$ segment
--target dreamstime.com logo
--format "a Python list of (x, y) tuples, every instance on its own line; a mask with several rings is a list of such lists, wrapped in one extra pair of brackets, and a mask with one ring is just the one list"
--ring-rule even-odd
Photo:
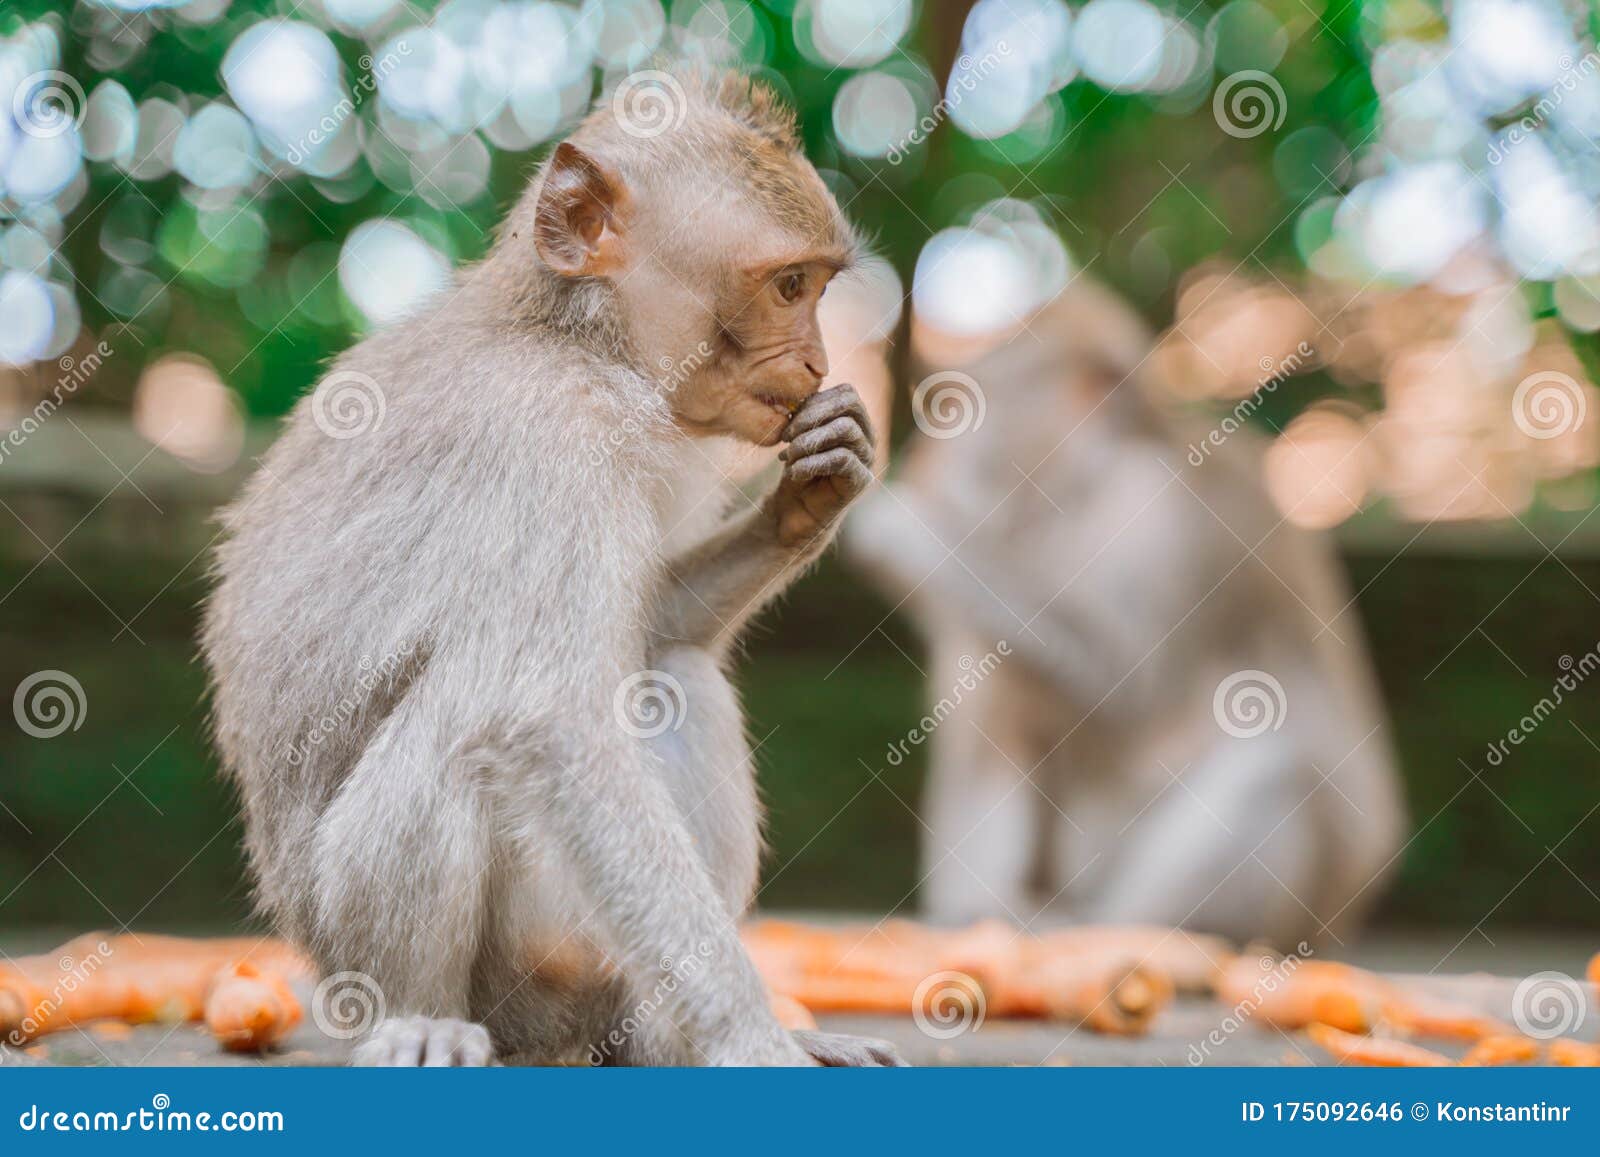
[(1514, 392), (1512, 403), (1512, 417), (1518, 429), (1531, 438), (1544, 441), (1577, 430), (1585, 421), (1587, 400), (1584, 387), (1569, 375), (1552, 370), (1536, 372), (1523, 379)]
[(995, 51), (987, 52), (975, 62), (970, 54), (963, 54), (958, 59), (945, 95), (912, 128), (906, 137), (892, 145), (885, 156), (889, 164), (898, 165), (908, 156), (911, 149), (927, 140), (938, 126), (948, 117), (951, 111), (962, 104), (965, 96), (973, 92), (999, 65), (1001, 59), (1010, 57), (1010, 47), (1005, 39), (995, 41)]
[(986, 1017), (986, 1002), (982, 987), (972, 975), (956, 970), (943, 970), (926, 977), (915, 989), (912, 1008), (913, 1018), (919, 1030), (929, 1037), (938, 1040), (949, 1040), (981, 1027)]
[(1248, 1023), (1268, 997), (1286, 985), (1303, 962), (1311, 957), (1313, 951), (1309, 943), (1301, 940), (1293, 954), (1280, 958), (1270, 955), (1260, 957), (1258, 961), (1259, 975), (1252, 984), (1248, 993), (1244, 994), (1200, 1042), (1190, 1045), (1186, 1060), (1192, 1066), (1199, 1066), (1211, 1057), (1213, 1050), (1220, 1047)]
[(47, 70), (34, 73), (24, 78), (15, 90), (12, 103), (12, 114), (21, 131), (28, 136), (44, 139), (56, 137), (75, 129), (81, 124), (86, 113), (86, 97), (82, 87), (71, 75), (55, 70)]
[(324, 714), (310, 719), (310, 726), (283, 754), (292, 766), (299, 766), (308, 758), (313, 748), (320, 746), (330, 738), (341, 733), (363, 709), (377, 688), (391, 685), (402, 666), (415, 652), (415, 644), (407, 642), (375, 662), (370, 655), (363, 655), (359, 661), (360, 674), (355, 681), (351, 694), (345, 695)]
[(1213, 450), (1221, 447), (1231, 435), (1239, 430), (1262, 403), (1265, 397), (1275, 392), (1282, 383), (1302, 369), (1315, 355), (1315, 349), (1308, 343), (1302, 340), (1293, 351), (1280, 361), (1265, 355), (1257, 362), (1262, 375), (1253, 391), (1237, 403), (1227, 415), (1199, 441), (1188, 446), (1187, 460), (1195, 467), (1202, 466)]
[(370, 55), (363, 55), (358, 62), (359, 70), (352, 95), (343, 96), (304, 136), (284, 149), (284, 157), (293, 165), (302, 166), (313, 152), (336, 137), (340, 129), (377, 90), (380, 82), (392, 74), (399, 65), (399, 58), (409, 57), (413, 51), (408, 41), (402, 39), (397, 42), (396, 50), (375, 61)]
[(375, 1027), (386, 1016), (386, 1000), (382, 989), (373, 977), (360, 971), (342, 971), (327, 976), (318, 983), (312, 996), (312, 1018), (318, 1029), (331, 1039), (350, 1040), (363, 1035)]
[(32, 409), (0, 437), (0, 464), (4, 463), (16, 449), (20, 449), (35, 432), (73, 395), (89, 380), (114, 353), (112, 347), (102, 339), (94, 348), (80, 358), (64, 354), (58, 361), (59, 374), (55, 385), (48, 395), (41, 397)]
[(1550, 692), (1533, 705), (1517, 724), (1508, 729), (1504, 737), (1489, 744), (1486, 753), (1487, 763), (1498, 767), (1510, 755), (1510, 748), (1519, 746), (1566, 702), (1566, 697), (1576, 692), (1581, 684), (1600, 668), (1600, 644), (1575, 660), (1569, 655), (1564, 655), (1557, 661), (1562, 673), (1551, 687)]
[[(672, 395), (702, 367), (713, 355), (714, 351), (709, 342), (701, 340), (688, 355), (677, 359), (664, 355), (658, 361), (659, 374), (655, 379), (656, 385), (663, 394)], [(588, 449), (590, 464), (599, 465), (625, 445), (644, 434), (662, 419), (630, 414), (618, 425), (609, 430), (597, 443)]]
[(929, 375), (916, 386), (912, 396), (913, 421), (926, 436), (941, 440), (953, 438), (982, 427), (986, 414), (986, 398), (977, 381), (969, 375), (958, 371), (946, 370)]
[(110, 944), (101, 939), (92, 950), (78, 958), (66, 953), (57, 960), (58, 975), (52, 990), (46, 995), (34, 1001), (32, 1007), (15, 1010), (17, 1018), (0, 1042), (13, 1047), (21, 1047), (50, 1026), (68, 997), (89, 981), (115, 952)]
[(87, 701), (83, 687), (73, 675), (61, 670), (43, 670), (30, 675), (18, 685), (13, 698), (14, 717), (19, 726), (26, 734), (39, 739), (55, 738), (69, 730), (76, 731), (81, 728), (87, 713)]
[(967, 694), (972, 692), (997, 669), (1012, 652), (1009, 640), (1002, 639), (978, 661), (968, 654), (963, 654), (957, 662), (962, 673), (956, 680), (949, 693), (941, 697), (925, 715), (901, 739), (890, 744), (887, 749), (886, 760), (891, 766), (899, 767), (908, 755), (911, 748), (921, 746), (963, 702)]
[(616, 720), (623, 730), (635, 738), (652, 739), (681, 728), (687, 713), (686, 691), (680, 681), (669, 672), (648, 669), (631, 674), (622, 680), (615, 691), (613, 707)]
[(1220, 728), (1232, 737), (1245, 739), (1281, 729), (1287, 713), (1287, 698), (1282, 684), (1269, 672), (1247, 668), (1229, 675), (1217, 685), (1213, 700), (1213, 715)]
[(1513, 996), (1513, 1019), (1519, 1031), (1532, 1038), (1546, 1040), (1566, 1035), (1576, 1030), (1585, 1019), (1587, 1003), (1583, 987), (1570, 975), (1555, 971), (1546, 971), (1531, 975), (1518, 983)]
[(320, 381), (312, 394), (310, 404), (313, 419), (319, 430), (338, 441), (353, 438), (380, 428), (386, 413), (386, 396), (371, 376), (352, 370), (335, 370)]
[(1269, 73), (1259, 70), (1247, 69), (1232, 73), (1220, 83), (1214, 93), (1212, 105), (1215, 122), (1228, 135), (1243, 139), (1250, 139), (1281, 127), (1287, 112), (1287, 99), (1281, 84)]
[(590, 1047), (587, 1059), (591, 1066), (600, 1067), (621, 1051), (632, 1037), (647, 1027), (660, 1009), (673, 994), (711, 960), (713, 949), (708, 941), (700, 941), (691, 953), (676, 959), (670, 956), (663, 956), (658, 964), (662, 974), (649, 993), (645, 995), (631, 1008), (627, 1010), (602, 1041)]
[(611, 103), (614, 116), (625, 133), (639, 139), (650, 139), (681, 127), (687, 116), (687, 96), (681, 84), (668, 73), (657, 70), (644, 70), (628, 75), (614, 90)]

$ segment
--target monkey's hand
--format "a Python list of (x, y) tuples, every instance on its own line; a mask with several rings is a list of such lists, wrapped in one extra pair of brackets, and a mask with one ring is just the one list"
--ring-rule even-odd
[(815, 1062), (824, 1067), (908, 1067), (892, 1044), (881, 1039), (842, 1034), (804, 1030), (791, 1032), (792, 1037)]
[(844, 384), (818, 392), (805, 402), (782, 435), (788, 444), (779, 456), (786, 464), (782, 480), (770, 500), (779, 543), (786, 547), (804, 547), (833, 525), (847, 506), (872, 483), (873, 437), (866, 409), (854, 387)]

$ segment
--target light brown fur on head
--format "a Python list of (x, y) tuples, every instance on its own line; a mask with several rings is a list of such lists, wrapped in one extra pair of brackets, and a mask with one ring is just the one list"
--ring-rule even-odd
[(666, 109), (666, 123), (636, 124), (622, 92), (606, 95), (541, 167), (510, 215), (488, 259), (469, 276), (469, 284), (530, 324), (551, 326), (607, 356), (624, 359), (664, 389), (678, 425), (693, 435), (728, 434), (759, 445), (774, 445), (794, 408), (815, 392), (828, 370), (815, 308), (831, 277), (855, 262), (860, 240), (801, 149), (793, 117), (771, 89), (747, 75), (692, 69), (658, 73), (655, 115)]
[(814, 311), (831, 276), (856, 261), (859, 239), (800, 147), (793, 117), (769, 87), (744, 75), (693, 70), (657, 75), (668, 122), (640, 129), (621, 95), (605, 97), (547, 160), (514, 210), (490, 257), (471, 276), (531, 321), (554, 326), (610, 356), (621, 356), (665, 389), (679, 426), (694, 435), (727, 433), (765, 446), (775, 442), (796, 407), (817, 390), (828, 368)]

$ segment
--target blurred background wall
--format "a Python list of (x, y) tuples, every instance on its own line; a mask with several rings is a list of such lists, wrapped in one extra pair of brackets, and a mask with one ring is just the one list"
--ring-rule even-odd
[[(485, 248), (494, 223), (544, 152), (598, 91), (666, 50), (753, 68), (793, 100), (816, 164), (889, 261), (919, 320), (956, 340), (1006, 329), (1086, 271), (1124, 292), (1164, 334), (1154, 360), (1172, 407), (1269, 437), (1264, 480), (1286, 518), (1338, 534), (1391, 712), (1416, 832), (1380, 918), (1412, 925), (1600, 927), (1600, 695), (1583, 685), (1547, 713), (1537, 705), (1600, 644), (1594, 369), (1600, 349), (1600, 70), (1593, 5), (1542, 0), (1243, 0), (1197, 4), (1123, 0), (706, 0), (546, 3), (533, 0), (11, 0), (0, 14), (0, 583), (0, 692), (61, 689), (60, 716), (0, 715), (0, 924), (216, 926), (247, 913), (230, 798), (214, 778), (193, 636), (213, 529), (208, 517), (327, 358), (367, 328), (402, 314)], [(765, 905), (879, 909), (913, 901), (922, 748), (893, 763), (887, 750), (923, 712), (917, 640), (857, 579), (832, 560), (755, 633), (742, 676), (772, 818)]]

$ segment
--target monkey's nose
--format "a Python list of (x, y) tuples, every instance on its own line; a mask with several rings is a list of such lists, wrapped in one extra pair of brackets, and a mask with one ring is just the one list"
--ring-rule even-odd
[(825, 360), (809, 358), (804, 363), (806, 368), (819, 385), (826, 376), (828, 371), (828, 366)]

